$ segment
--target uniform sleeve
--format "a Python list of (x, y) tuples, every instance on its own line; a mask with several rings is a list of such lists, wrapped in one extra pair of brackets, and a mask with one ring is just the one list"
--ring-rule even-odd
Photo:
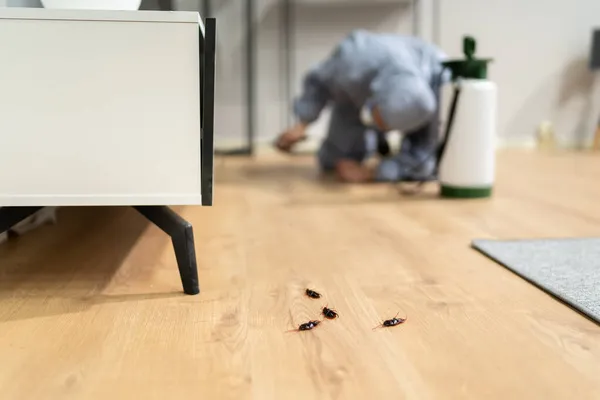
[(319, 65), (308, 72), (303, 81), (303, 89), (301, 95), (295, 99), (294, 106), (294, 113), (299, 120), (305, 123), (311, 123), (318, 119), (320, 114), (327, 104), (330, 98), (329, 90), (328, 90), (324, 72), (325, 66)]

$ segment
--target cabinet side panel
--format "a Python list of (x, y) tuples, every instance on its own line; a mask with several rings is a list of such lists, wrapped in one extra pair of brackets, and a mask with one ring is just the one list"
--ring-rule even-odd
[(10, 198), (71, 199), (86, 198), (86, 204), (102, 199), (99, 203), (125, 204), (131, 199), (146, 198), (169, 203), (169, 199), (200, 199), (200, 139), (198, 25), (188, 23), (74, 21), (0, 20), (0, 47), (2, 54), (0, 65), (0, 201), (11, 203)]

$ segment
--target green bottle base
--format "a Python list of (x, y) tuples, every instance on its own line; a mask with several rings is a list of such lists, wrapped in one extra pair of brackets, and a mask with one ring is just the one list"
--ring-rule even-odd
[(448, 198), (461, 198), (465, 199), (476, 198), (486, 198), (492, 196), (492, 186), (478, 187), (467, 187), (453, 186), (441, 184), (441, 196)]

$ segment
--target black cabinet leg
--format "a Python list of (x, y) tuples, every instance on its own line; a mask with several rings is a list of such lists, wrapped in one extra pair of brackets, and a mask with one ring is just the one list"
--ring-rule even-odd
[(30, 216), (42, 208), (43, 207), (0, 207), (0, 234), (8, 230), (26, 218)]
[(199, 287), (197, 265), (194, 245), (193, 230), (192, 225), (168, 207), (164, 206), (136, 206), (135, 209), (171, 237), (183, 286), (184, 292), (190, 295), (198, 294), (200, 290)]

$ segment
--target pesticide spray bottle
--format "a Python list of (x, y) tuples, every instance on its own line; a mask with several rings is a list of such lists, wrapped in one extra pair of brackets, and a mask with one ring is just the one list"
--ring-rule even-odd
[(451, 60), (444, 63), (445, 67), (451, 71), (454, 91), (447, 121), (445, 139), (438, 152), (438, 176), (441, 186), (441, 196), (452, 198), (479, 198), (491, 196), (495, 175), (496, 104), (497, 100), (497, 88), (495, 83), (487, 79), (487, 67), (491, 59), (475, 59), (476, 41), (471, 37), (465, 37), (463, 41), (463, 51), (466, 59)]

